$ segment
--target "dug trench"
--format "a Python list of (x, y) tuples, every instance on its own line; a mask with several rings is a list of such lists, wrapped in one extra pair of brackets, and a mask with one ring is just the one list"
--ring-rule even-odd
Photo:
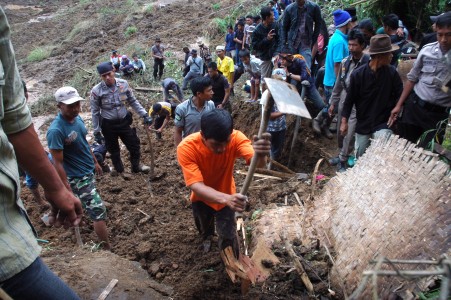
[[(240, 285), (231, 283), (226, 273), (215, 242), (210, 253), (204, 253), (200, 247), (201, 239), (195, 227), (189, 201), (189, 190), (185, 187), (182, 174), (177, 162), (171, 130), (167, 130), (160, 141), (152, 134), (152, 144), (155, 155), (155, 172), (160, 178), (149, 182), (149, 175), (139, 174), (111, 177), (108, 173), (97, 177), (97, 187), (108, 209), (108, 227), (114, 255), (97, 250), (96, 237), (90, 221), (86, 219), (80, 230), (84, 246), (83, 250), (77, 249), (74, 231), (46, 227), (40, 218), (44, 212), (33, 202), (31, 193), (23, 186), (22, 196), (32, 221), (38, 231), (40, 239), (50, 242), (43, 245), (42, 257), (83, 299), (94, 299), (113, 277), (120, 277), (117, 285), (110, 296), (114, 299), (122, 299), (120, 295), (127, 295), (129, 299), (145, 299), (152, 292), (156, 291), (162, 295), (178, 299), (235, 299), (241, 296)], [(287, 195), (287, 205), (297, 209), (299, 205), (292, 193), (297, 193), (304, 202), (311, 190), (311, 178), (315, 164), (328, 151), (333, 151), (333, 142), (326, 139), (314, 137), (307, 120), (302, 125), (295, 153), (294, 171), (309, 174), (307, 181), (255, 178), (248, 194), (251, 206), (246, 225), (249, 240), (256, 240), (258, 236), (253, 235), (255, 222), (265, 210), (275, 206), (284, 206)], [(282, 263), (271, 267), (271, 275), (265, 283), (251, 288), (249, 297), (257, 299), (270, 299), (278, 298), (293, 299), (308, 295), (282, 243), (276, 242), (272, 250)], [(313, 283), (315, 291), (318, 295), (328, 296), (328, 280), (329, 260), (316, 244), (304, 244), (298, 239), (293, 242), (295, 251), (307, 261), (304, 267)], [(259, 107), (236, 100), (233, 105), (235, 127), (250, 136), (256, 133), (260, 114)], [(146, 135), (141, 124), (135, 121), (141, 139), (142, 159), (145, 164), (150, 164), (150, 152)], [(131, 276), (129, 272), (137, 272), (136, 264), (146, 271), (153, 282), (144, 284), (143, 274)], [(334, 176), (334, 169), (323, 165), (319, 171), (327, 177)], [(238, 190), (244, 180), (245, 175), (235, 174)], [(239, 160), (235, 170), (247, 171), (243, 160)], [(287, 158), (291, 142), (288, 138), (285, 145), (283, 157)], [(286, 136), (292, 137), (293, 118), (288, 118), (289, 129)], [(127, 151), (123, 149), (122, 154), (126, 167), (130, 168), (127, 158)], [(138, 262), (125, 268), (122, 259)], [(282, 225), (266, 222), (264, 226), (271, 228)]]

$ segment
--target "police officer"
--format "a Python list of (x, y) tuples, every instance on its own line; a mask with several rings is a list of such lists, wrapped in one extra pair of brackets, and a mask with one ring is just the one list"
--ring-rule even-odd
[[(407, 75), (407, 81), (404, 85), (404, 88), (396, 106), (391, 112), (389, 123), (390, 127), (400, 116), (400, 136), (414, 143), (422, 137), (418, 145), (425, 148), (430, 141), (438, 138), (439, 142), (442, 140), (444, 131), (442, 127), (446, 126), (446, 122), (440, 122), (448, 118), (451, 106), (451, 91), (449, 87), (445, 87), (451, 75), (450, 67), (445, 64), (445, 56), (451, 49), (451, 12), (447, 12), (437, 17), (436, 26), (437, 42), (431, 43), (424, 46), (419, 53), (417, 58), (411, 70)], [(401, 117), (400, 113), (403, 106), (403, 113)]]
[(143, 118), (145, 124), (151, 124), (151, 119), (148, 115), (145, 110), (135, 97), (127, 81), (119, 78), (115, 78), (114, 68), (111, 62), (105, 62), (98, 65), (97, 69), (102, 81), (92, 89), (90, 98), (94, 135), (97, 142), (101, 143), (104, 137), (106, 147), (111, 156), (111, 158), (114, 169), (111, 173), (112, 177), (124, 171), (124, 167), (121, 159), (118, 138), (120, 138), (127, 148), (130, 154), (130, 160), (133, 173), (143, 172), (147, 173), (150, 169), (148, 166), (140, 165), (140, 141), (136, 133), (136, 128), (129, 127), (133, 121), (131, 112), (126, 109), (125, 101)]

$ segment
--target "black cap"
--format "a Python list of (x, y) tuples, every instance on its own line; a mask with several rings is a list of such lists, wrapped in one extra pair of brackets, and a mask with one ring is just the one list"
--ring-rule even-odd
[(102, 75), (109, 72), (114, 70), (113, 64), (110, 62), (102, 62), (104, 63), (100, 63), (97, 67), (97, 70), (100, 75)]
[(153, 104), (152, 110), (156, 113), (160, 112), (162, 108), (161, 104), (157, 103)]
[(354, 22), (357, 20), (356, 8), (354, 7), (347, 7), (349, 8), (345, 8), (344, 11), (347, 11), (349, 13), (351, 17), (351, 21)]
[(192, 49), (191, 52), (191, 54), (197, 54), (197, 50), (196, 49)]

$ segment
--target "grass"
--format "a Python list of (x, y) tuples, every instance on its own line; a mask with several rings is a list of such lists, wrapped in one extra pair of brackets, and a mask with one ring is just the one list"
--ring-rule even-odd
[(40, 47), (36, 48), (29, 53), (26, 59), (29, 62), (38, 62), (48, 58), (49, 57), (50, 57), (51, 52), (51, 48), (49, 47)]
[(137, 27), (133, 26), (128, 26), (130, 27), (127, 27), (124, 33), (125, 37), (129, 37), (133, 35), (138, 31)]
[(73, 28), (69, 34), (66, 39), (68, 41), (72, 40), (74, 36), (75, 36), (81, 32), (86, 30), (90, 30), (93, 27), (94, 23), (92, 20), (85, 20), (78, 23), (73, 27)]
[(56, 103), (52, 94), (46, 94), (43, 96), (37, 101), (32, 104), (31, 103), (30, 109), (32, 116), (35, 117), (44, 115), (49, 114), (56, 114), (58, 110)]
[(144, 10), (145, 13), (148, 14), (152, 13), (154, 11), (154, 7), (153, 4), (150, 4), (146, 5), (146, 6)]
[(216, 4), (212, 4), (212, 9), (215, 11), (217, 11), (221, 8), (221, 4), (219, 3), (214, 3)]
[(102, 7), (100, 10), (100, 12), (101, 14), (106, 16), (109, 15), (115, 15), (120, 13), (120, 11), (118, 10), (107, 7)]
[(91, 2), (91, 0), (80, 0), (79, 3), (79, 4), (83, 5), (92, 3)]

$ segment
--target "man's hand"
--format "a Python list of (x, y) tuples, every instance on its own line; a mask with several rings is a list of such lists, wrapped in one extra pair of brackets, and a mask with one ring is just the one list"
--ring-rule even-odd
[(52, 209), (49, 215), (49, 223), (54, 226), (59, 227), (63, 226), (66, 228), (74, 226), (79, 226), (83, 212), (81, 203), (79, 199), (73, 195), (73, 193), (67, 189), (63, 188), (53, 192), (44, 191), (46, 199), (51, 203)]
[(343, 118), (342, 119), (340, 127), (340, 134), (343, 136), (345, 136), (347, 132), (348, 128), (348, 124), (347, 119)]
[(274, 29), (271, 29), (267, 36), (268, 41), (269, 40), (272, 40), (273, 38), (276, 34)]
[(152, 117), (148, 116), (144, 116), (143, 119), (144, 124), (149, 126), (152, 125), (153, 121)]
[(266, 132), (267, 133), (263, 133), (262, 138), (260, 139), (255, 135), (254, 134), (253, 141), (253, 147), (256, 154), (261, 156), (270, 154), (271, 144), (270, 139), (271, 141), (271, 136), (270, 134)]
[(392, 127), (392, 126), (397, 120), (399, 114), (401, 110), (401, 106), (396, 105), (393, 109), (392, 108), (391, 114), (387, 123), (388, 127)]
[(100, 176), (104, 175), (103, 174), (103, 171), (101, 167), (97, 161), (95, 164), (95, 173)]
[(247, 197), (241, 194), (237, 193), (236, 194), (230, 195), (228, 195), (228, 198), (226, 204), (229, 207), (234, 211), (237, 212), (242, 212), (245, 210), (247, 199)]
[(334, 104), (332, 104), (329, 106), (328, 113), (330, 117), (333, 117), (334, 115), (334, 108), (335, 110)]
[(218, 105), (217, 106), (218, 109), (223, 109), (223, 107), (222, 103)]
[(102, 134), (100, 133), (102, 132), (96, 132), (95, 134), (94, 132), (94, 137), (96, 142), (99, 144), (104, 144), (105, 142), (105, 140)]

